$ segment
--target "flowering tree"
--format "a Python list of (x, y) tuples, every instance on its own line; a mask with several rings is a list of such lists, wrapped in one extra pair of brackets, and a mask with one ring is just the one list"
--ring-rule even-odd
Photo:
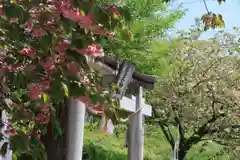
[[(237, 53), (239, 46), (239, 31), (232, 35), (219, 34), (216, 39), (210, 40), (204, 43), (200, 43), (199, 41), (192, 41), (188, 39), (184, 39), (184, 45), (181, 45), (180, 48), (174, 51), (175, 54), (172, 63), (173, 69), (165, 79), (159, 81), (149, 98), (150, 102), (153, 106), (155, 120), (157, 121), (173, 150), (176, 143), (174, 136), (177, 130), (179, 141), (178, 158), (181, 160), (185, 159), (188, 152), (192, 147), (202, 141), (206, 142), (210, 140), (232, 149), (230, 150), (231, 154), (235, 151), (239, 156), (239, 131), (240, 127), (239, 98), (239, 57), (232, 55)], [(170, 130), (173, 125), (177, 129), (175, 130)]]
[[(65, 153), (64, 147), (65, 141), (64, 137), (65, 133), (67, 113), (66, 101), (67, 97), (76, 98), (86, 103), (91, 103), (94, 108), (101, 108), (108, 101), (108, 106), (114, 103), (100, 84), (100, 79), (95, 72), (88, 67), (86, 61), (85, 56), (95, 57), (104, 55), (104, 45), (107, 39), (114, 40), (114, 28), (125, 22), (126, 16), (121, 15), (128, 15), (126, 10), (100, 1), (72, 0), (10, 0), (8, 1), (0, 0), (0, 61), (1, 95), (0, 93), (1, 108), (7, 111), (11, 118), (7, 124), (8, 128), (4, 133), (11, 134), (9, 142), (15, 156), (22, 156), (23, 160), (27, 157), (34, 157), (34, 159), (44, 159), (46, 150), (48, 159), (64, 159)], [(2, 146), (2, 155), (6, 151), (7, 143)]]

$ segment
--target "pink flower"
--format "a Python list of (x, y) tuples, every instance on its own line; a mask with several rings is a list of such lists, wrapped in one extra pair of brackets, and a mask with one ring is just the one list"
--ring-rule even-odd
[(10, 18), (9, 21), (11, 23), (13, 23), (17, 21), (18, 20), (14, 18)]
[(76, 63), (68, 63), (67, 65), (67, 69), (70, 74), (73, 75), (77, 75), (79, 72), (79, 68)]
[(41, 37), (46, 35), (46, 31), (42, 28), (33, 28), (31, 35), (35, 37)]
[(25, 21), (25, 26), (26, 26), (25, 30), (28, 32), (31, 32), (33, 29), (33, 23), (31, 21), (27, 21), (26, 23)]
[(115, 33), (116, 32), (109, 32), (108, 31), (107, 36), (111, 37), (114, 37)]
[(87, 48), (78, 50), (78, 52), (82, 54), (91, 56), (96, 57), (104, 56), (104, 53), (102, 48), (101, 45), (97, 44), (91, 44), (93, 45), (89, 45)]
[(117, 8), (111, 5), (107, 5), (107, 8), (111, 10), (112, 12), (118, 16), (120, 16), (120, 14)]
[(29, 132), (25, 134), (30, 137), (34, 137), (36, 140), (41, 141), (41, 135), (35, 132)]
[(88, 29), (93, 33), (93, 34), (107, 36), (108, 34), (108, 32), (103, 29), (102, 26), (98, 25), (94, 25), (96, 26), (90, 26), (92, 27)]
[(67, 18), (72, 20), (73, 21), (78, 22), (80, 17), (83, 16), (81, 12), (78, 11), (80, 10), (74, 9), (73, 9), (71, 4), (72, 4), (71, 0), (56, 0), (54, 1), (54, 5), (55, 7), (57, 12), (62, 13), (63, 16)]
[(46, 30), (51, 32), (55, 31), (57, 27), (55, 23), (51, 21), (49, 21), (44, 25), (44, 29), (46, 29)]
[(12, 119), (7, 119), (8, 124), (12, 124)]
[(91, 99), (87, 96), (80, 96), (82, 97), (74, 98), (74, 99), (82, 102), (86, 104), (86, 105), (91, 104)]
[(40, 18), (40, 14), (41, 16), (40, 11), (35, 11), (35, 14), (34, 12), (30, 14), (32, 19), (39, 20)]
[(34, 71), (36, 69), (36, 65), (30, 64), (32, 65), (28, 65), (25, 69), (25, 71), (30, 72)]
[(41, 105), (40, 112), (45, 113), (49, 113), (51, 109), (50, 105), (46, 104), (45, 103), (42, 107)]
[(35, 56), (36, 54), (36, 53), (35, 49), (31, 48), (32, 49), (24, 48), (19, 52), (23, 55), (28, 56)]
[(79, 27), (85, 28), (90, 30), (93, 24), (93, 17), (90, 11), (87, 15), (86, 15), (77, 9), (73, 9), (71, 4), (71, 0), (55, 0), (55, 7), (57, 11), (57, 12), (62, 13), (62, 14), (64, 17), (69, 19), (73, 21), (78, 23), (81, 26)]
[(40, 113), (36, 116), (35, 116), (34, 120), (35, 118), (35, 120), (40, 122), (40, 124), (48, 124), (50, 121), (50, 114), (49, 112), (49, 116), (44, 116), (44, 114)]
[(28, 84), (28, 85), (27, 89), (28, 87), (29, 96), (32, 100), (36, 100), (40, 98), (39, 97), (44, 91), (48, 91), (50, 88), (50, 81), (46, 81), (48, 80), (44, 81), (43, 81), (39, 83), (34, 83)]
[(86, 84), (90, 84), (90, 82), (89, 78), (85, 75), (85, 77), (84, 75), (81, 81), (81, 83)]
[(8, 66), (4, 66), (0, 69), (5, 69), (3, 70), (11, 72), (18, 71), (19, 71), (23, 68), (21, 66), (15, 65), (10, 65)]
[(107, 89), (105, 89), (102, 87), (98, 87), (97, 90), (98, 92), (102, 92), (106, 90)]
[(100, 104), (97, 104), (95, 105), (91, 108), (93, 112), (94, 113), (98, 115), (104, 114), (104, 106)]
[(16, 130), (14, 129), (8, 129), (4, 131), (5, 134), (14, 135), (16, 134)]
[(90, 29), (93, 24), (93, 17), (91, 13), (89, 12), (87, 16), (81, 16), (78, 23), (81, 27), (85, 28)]
[(57, 62), (56, 63), (60, 64), (65, 62), (66, 58), (67, 57), (65, 53), (59, 53), (57, 56)]
[(7, 129), (11, 129), (12, 127), (12, 125), (7, 125)]
[(67, 9), (63, 9), (62, 12), (64, 17), (69, 19), (75, 22), (81, 21), (80, 20), (82, 16), (83, 16), (81, 12)]
[(33, 118), (37, 121), (41, 121), (43, 118), (44, 117), (40, 114), (39, 114)]
[(72, 9), (72, 5), (70, 4), (72, 4), (72, 0), (53, 0), (54, 4), (55, 7), (57, 12), (60, 13), (64, 12), (62, 11), (65, 10), (71, 10)]
[(33, 7), (29, 10), (29, 11), (31, 18), (35, 20), (39, 20), (41, 15), (41, 8), (36, 6), (35, 6)]
[(52, 57), (49, 57), (45, 62), (41, 63), (41, 64), (45, 71), (50, 72), (55, 68), (54, 61)]
[(35, 118), (35, 120), (40, 122), (40, 124), (45, 124), (49, 123), (51, 114), (51, 108), (48, 104), (44, 104), (41, 108), (39, 112), (35, 117), (34, 120)]
[(66, 40), (62, 42), (57, 44), (56, 47), (56, 51), (59, 53), (65, 53), (65, 51), (69, 46), (69, 41), (66, 41)]
[(57, 33), (55, 34), (59, 37), (63, 37), (65, 35), (62, 33)]
[(0, 58), (0, 63), (6, 62), (7, 59), (5, 58)]

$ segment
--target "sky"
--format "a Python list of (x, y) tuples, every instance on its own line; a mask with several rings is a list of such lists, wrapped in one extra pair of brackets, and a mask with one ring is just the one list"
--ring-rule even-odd
[[(219, 13), (223, 15), (223, 18), (225, 22), (226, 26), (224, 30), (230, 33), (233, 27), (240, 27), (240, 0), (226, 0), (226, 2), (221, 4), (220, 6), (217, 1), (218, 0), (206, 0), (207, 5), (209, 10), (217, 14)], [(194, 24), (194, 19), (206, 13), (206, 11), (203, 0), (174, 0), (172, 6), (170, 6), (174, 8), (179, 5), (182, 4), (182, 6), (188, 10), (183, 18), (176, 24), (176, 28), (181, 29), (187, 30), (188, 29)], [(200, 38), (202, 39), (206, 39), (212, 36), (216, 33), (216, 30), (210, 30), (203, 34)]]

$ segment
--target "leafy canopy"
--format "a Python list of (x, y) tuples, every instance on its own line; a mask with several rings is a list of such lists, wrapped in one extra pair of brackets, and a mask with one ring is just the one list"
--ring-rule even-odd
[(125, 0), (120, 2), (112, 1), (123, 6), (127, 6), (131, 11), (132, 22), (128, 23), (120, 28), (117, 28), (116, 41), (110, 42), (108, 46), (106, 46), (113, 57), (124, 59), (127, 59), (136, 64), (137, 70), (143, 73), (154, 75), (160, 75), (164, 74), (168, 72), (167, 66), (169, 62), (167, 60), (168, 52), (169, 48), (174, 47), (170, 42), (166, 40), (166, 32), (175, 25), (176, 21), (180, 19), (183, 16), (184, 12), (180, 7), (175, 10), (168, 10), (167, 8), (168, 4), (164, 4), (162, 1), (156, 0)]
[[(1, 91), (0, 95), (1, 109), (6, 110), (11, 118), (7, 124), (7, 129), (4, 134), (10, 135), (9, 140), (11, 148), (16, 156), (26, 153), (37, 159), (42, 159), (44, 154), (39, 149), (44, 148), (40, 139), (42, 135), (52, 133), (56, 136), (62, 136), (63, 132), (60, 127), (59, 120), (57, 116), (59, 112), (59, 107), (65, 105), (67, 97), (80, 99), (86, 103), (90, 103), (98, 110), (103, 110), (103, 104), (111, 108), (114, 104), (106, 91), (100, 85), (100, 77), (87, 66), (86, 60), (85, 56), (96, 57), (104, 55), (104, 40), (114, 41), (115, 32), (115, 28), (124, 24), (129, 18), (127, 9), (101, 1), (58, 0), (32, 0), (20, 1), (10, 0), (8, 1), (0, 1), (0, 73), (1, 83), (0, 87)], [(2, 151), (5, 151), (7, 145), (3, 145)]]

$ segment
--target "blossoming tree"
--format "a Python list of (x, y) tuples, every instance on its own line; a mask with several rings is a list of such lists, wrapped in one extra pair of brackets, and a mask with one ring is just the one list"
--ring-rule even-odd
[[(98, 110), (108, 101), (108, 106), (114, 103), (102, 87), (101, 88), (99, 76), (87, 66), (85, 56), (95, 57), (104, 55), (104, 44), (108, 38), (114, 40), (114, 28), (124, 23), (126, 19), (124, 15), (128, 15), (126, 10), (100, 1), (82, 0), (7, 0), (9, 1), (0, 0), (0, 72), (1, 83), (0, 88), (1, 108), (7, 111), (11, 118), (7, 124), (8, 128), (5, 133), (11, 134), (9, 141), (10, 146), (16, 157), (40, 159), (64, 159), (65, 155), (64, 144), (65, 144), (64, 133), (66, 126), (67, 113), (66, 100), (69, 97), (76, 98), (89, 104)], [(1, 153), (5, 154), (8, 145), (7, 143), (2, 146)], [(112, 108), (108, 107), (103, 110)]]

